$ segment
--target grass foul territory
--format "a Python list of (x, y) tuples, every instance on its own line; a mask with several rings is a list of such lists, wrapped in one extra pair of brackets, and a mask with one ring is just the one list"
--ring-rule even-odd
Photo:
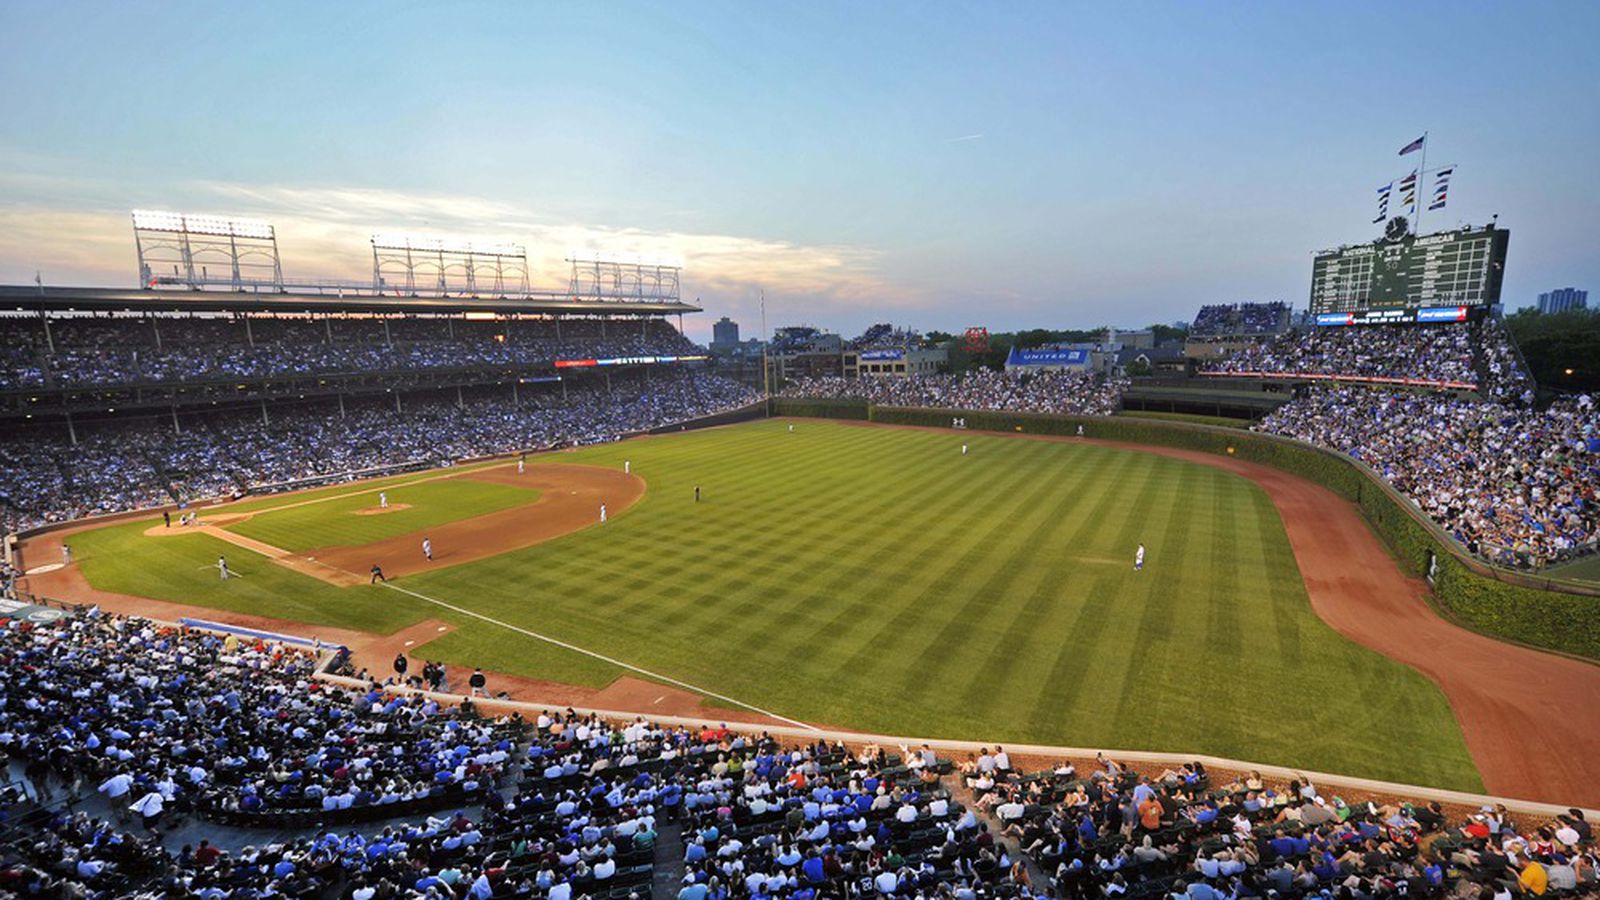
[[(631, 441), (562, 454), (560, 461), (621, 468), (625, 459), (648, 486), (644, 499), (610, 522), (515, 552), (398, 580), (395, 585), (445, 606), (377, 587), (334, 588), (274, 565), (239, 563), (248, 578), (223, 584), (192, 567), (217, 554), (212, 537), (145, 539), (138, 527), (117, 526), (78, 537), (88, 578), (107, 589), (385, 632), (432, 615), (458, 627), (420, 651), (430, 658), (535, 678), (599, 686), (623, 673), (615, 661), (815, 725), (948, 738), (1198, 752), (1461, 790), (1482, 788), (1443, 693), (1415, 671), (1343, 639), (1313, 614), (1276, 508), (1254, 483), (1207, 466), (1106, 447), (788, 420)], [(359, 518), (332, 502), (263, 516), (302, 515), (304, 533)], [(149, 551), (194, 559), (184, 567), (123, 561)], [(1140, 542), (1148, 549), (1142, 572), (1132, 565)], [(468, 483), (440, 481), (445, 492)]]

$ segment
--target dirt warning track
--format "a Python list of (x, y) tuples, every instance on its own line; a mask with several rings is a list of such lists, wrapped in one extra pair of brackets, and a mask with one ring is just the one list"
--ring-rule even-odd
[[(1442, 619), (1429, 603), (1426, 583), (1403, 573), (1354, 505), (1330, 490), (1266, 465), (1198, 451), (1072, 437), (984, 432), (989, 436), (1092, 444), (1171, 457), (1219, 468), (1246, 477), (1262, 487), (1279, 511), (1314, 611), (1342, 636), (1420, 671), (1442, 688), (1462, 730), (1470, 753), (1489, 794), (1594, 807), (1600, 800), (1600, 665), (1500, 642)], [(858, 427), (908, 428), (949, 433), (945, 428), (848, 423)]]

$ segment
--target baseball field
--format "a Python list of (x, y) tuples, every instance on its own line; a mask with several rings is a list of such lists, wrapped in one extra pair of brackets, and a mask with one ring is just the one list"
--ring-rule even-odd
[[(455, 627), (414, 655), (526, 677), (598, 688), (624, 672), (608, 662), (529, 637), (528, 630), (803, 722), (889, 733), (1116, 748), (1192, 751), (1470, 791), (1482, 786), (1444, 694), (1415, 670), (1342, 638), (1313, 612), (1278, 512), (1260, 487), (1238, 475), (1183, 460), (1084, 443), (1013, 440), (998, 436), (771, 421), (538, 456), (519, 474), (515, 463), (421, 473), (236, 504), (206, 514), (205, 529), (163, 528), (147, 519), (72, 535), (82, 574), (98, 590), (384, 634), (433, 618)], [(367, 559), (382, 563), (390, 583), (370, 586)], [(418, 539), (428, 535), (436, 561), (423, 560)], [(222, 581), (215, 563), (225, 553), (233, 577)], [(1149, 552), (1142, 572), (1132, 566), (1139, 543)]]

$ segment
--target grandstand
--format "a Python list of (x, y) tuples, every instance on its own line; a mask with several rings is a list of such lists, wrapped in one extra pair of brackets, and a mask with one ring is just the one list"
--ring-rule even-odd
[(1281, 301), (1262, 303), (1209, 304), (1201, 307), (1192, 321), (1189, 330), (1190, 337), (1215, 337), (1272, 334), (1284, 332), (1291, 324), (1291, 312), (1288, 304)]
[[(476, 296), (471, 261), (461, 285), (440, 244), (436, 283), (419, 280), (417, 262), (400, 293), (388, 288), (384, 266), (394, 242), (374, 240), (374, 283), (300, 285), (285, 281), (274, 255), (268, 281), (214, 283), (195, 276), (152, 277), (142, 290), (0, 285), (0, 457), (7, 465), (0, 492), (5, 528), (12, 531), (66, 519), (311, 484), (332, 479), (446, 464), (452, 460), (605, 439), (749, 406), (757, 396), (710, 371), (707, 354), (672, 325), (700, 308), (678, 298), (676, 269), (665, 280), (658, 267), (575, 261), (571, 292), (507, 292), (504, 277), (483, 280), (493, 293)], [(146, 215), (135, 219), (143, 272), (152, 266), (151, 227), (169, 222)]]

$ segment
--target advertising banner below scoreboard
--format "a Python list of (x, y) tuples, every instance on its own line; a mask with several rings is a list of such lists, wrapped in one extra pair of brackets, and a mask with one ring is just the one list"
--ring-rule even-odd
[(1464, 306), (1451, 306), (1449, 307), (1400, 308), (1347, 312), (1325, 313), (1317, 314), (1313, 320), (1318, 327), (1355, 326), (1385, 324), (1431, 324), (1469, 321), (1475, 309)]

